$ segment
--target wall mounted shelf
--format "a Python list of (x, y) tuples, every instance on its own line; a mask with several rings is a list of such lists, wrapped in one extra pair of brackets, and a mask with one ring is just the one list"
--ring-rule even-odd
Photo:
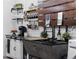
[[(23, 13), (24, 15), (23, 10), (23, 8), (19, 6), (17, 7), (13, 7), (11, 8), (12, 18), (13, 16), (12, 20), (14, 23), (12, 24), (16, 23), (15, 27), (16, 25), (17, 29), (19, 25), (20, 27), (23, 23), (23, 18), (24, 20)], [(14, 25), (13, 24), (13, 26), (14, 26)]]
[(16, 14), (23, 13), (23, 8), (11, 8), (11, 13), (17, 12), (15, 13), (18, 13)]
[(15, 18), (11, 20), (16, 20), (18, 25), (19, 22), (23, 23), (23, 18)]
[(11, 8), (11, 12), (14, 10), (20, 11), (18, 10), (23, 10), (23, 8)]

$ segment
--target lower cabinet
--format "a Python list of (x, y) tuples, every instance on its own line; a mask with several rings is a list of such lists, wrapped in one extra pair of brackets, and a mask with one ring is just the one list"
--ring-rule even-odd
[(24, 45), (25, 49), (30, 56), (30, 59), (61, 59), (65, 56), (67, 56), (67, 44), (61, 45), (52, 45), (52, 46), (40, 44), (32, 42), (26, 41), (24, 41)]
[(7, 39), (7, 49), (6, 56), (10, 58), (17, 59), (23, 59), (23, 42), (19, 40), (11, 39)]

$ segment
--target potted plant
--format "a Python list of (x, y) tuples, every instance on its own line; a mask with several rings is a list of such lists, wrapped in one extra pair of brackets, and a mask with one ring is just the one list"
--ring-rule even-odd
[(46, 31), (44, 31), (41, 33), (41, 37), (46, 38), (48, 37), (48, 35)]
[(23, 7), (22, 3), (18, 3), (14, 5), (16, 6), (14, 7), (18, 8), (22, 8)]
[(66, 32), (61, 36), (66, 40), (64, 41), (68, 43), (68, 41), (71, 37), (69, 33), (67, 32)]

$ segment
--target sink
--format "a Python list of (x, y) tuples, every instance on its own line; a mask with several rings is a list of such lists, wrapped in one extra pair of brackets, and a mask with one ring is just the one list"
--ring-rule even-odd
[(43, 44), (44, 45), (56, 45), (67, 44), (66, 42), (57, 40), (51, 41), (53, 42), (46, 40), (45, 41), (43, 40), (44, 41), (40, 40), (38, 41), (34, 41), (34, 42)]

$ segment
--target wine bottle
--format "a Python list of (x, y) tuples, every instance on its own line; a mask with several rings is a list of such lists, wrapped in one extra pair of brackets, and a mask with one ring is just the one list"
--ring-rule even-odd
[(61, 40), (61, 36), (60, 27), (59, 25), (59, 29), (57, 35), (57, 40)]

